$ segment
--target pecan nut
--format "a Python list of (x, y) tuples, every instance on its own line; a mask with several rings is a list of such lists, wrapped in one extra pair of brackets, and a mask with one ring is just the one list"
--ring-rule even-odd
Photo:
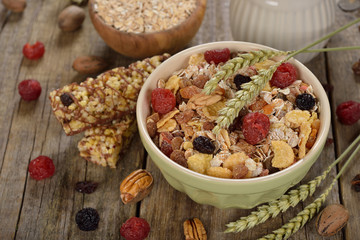
[(184, 233), (185, 237), (186, 240), (207, 240), (207, 236), (206, 231), (201, 221), (197, 218), (192, 218), (194, 219), (189, 219), (185, 221), (183, 225), (184, 229)]
[(143, 199), (149, 194), (152, 188), (153, 184), (153, 178), (151, 174), (147, 171), (143, 169), (139, 169), (135, 171), (134, 171), (123, 180), (120, 186), (121, 198), (122, 202), (125, 204), (131, 203), (135, 203), (142, 200)]

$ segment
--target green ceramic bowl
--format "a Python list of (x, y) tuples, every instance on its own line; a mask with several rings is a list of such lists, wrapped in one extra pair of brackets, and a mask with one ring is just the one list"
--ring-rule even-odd
[(170, 77), (172, 73), (186, 66), (189, 58), (193, 54), (203, 52), (210, 49), (219, 49), (227, 47), (230, 51), (241, 50), (248, 51), (260, 49), (271, 49), (265, 46), (246, 42), (227, 41), (203, 44), (185, 50), (173, 56), (160, 65), (149, 77), (142, 88), (138, 99), (136, 112), (138, 127), (142, 142), (150, 156), (170, 185), (179, 191), (186, 193), (190, 198), (198, 203), (211, 205), (220, 208), (238, 208), (249, 209), (254, 207), (259, 204), (277, 199), (291, 187), (303, 179), (320, 154), (326, 141), (330, 125), (330, 108), (327, 96), (321, 84), (315, 76), (302, 64), (295, 60), (290, 60), (297, 68), (301, 79), (313, 86), (314, 91), (320, 102), (321, 111), (320, 116), (321, 124), (317, 139), (314, 145), (305, 157), (286, 169), (270, 175), (256, 178), (244, 179), (222, 179), (200, 174), (189, 169), (183, 167), (171, 160), (160, 151), (153, 142), (148, 134), (146, 127), (146, 118), (150, 113), (150, 106), (151, 92), (156, 86), (158, 80)]

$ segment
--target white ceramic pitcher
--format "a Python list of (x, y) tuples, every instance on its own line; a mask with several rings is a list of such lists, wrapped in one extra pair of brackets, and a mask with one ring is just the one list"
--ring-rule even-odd
[[(281, 50), (297, 50), (318, 39), (330, 32), (335, 20), (335, 12), (336, 0), (231, 0), (230, 5), (230, 19), (231, 29), (234, 40), (251, 42), (263, 44)], [(317, 53), (305, 53), (294, 57), (303, 62), (307, 62), (317, 55)], [(312, 47), (315, 48), (321, 48), (325, 46), (326, 41)]]

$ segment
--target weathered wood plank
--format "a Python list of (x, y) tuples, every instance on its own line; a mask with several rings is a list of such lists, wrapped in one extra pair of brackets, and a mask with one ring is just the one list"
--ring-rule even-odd
[[(360, 50), (354, 51), (333, 52), (328, 53), (328, 60), (329, 80), (334, 87), (334, 90), (332, 96), (333, 123), (335, 127), (334, 136), (338, 155), (345, 150), (348, 145), (360, 134), (360, 122), (357, 123), (351, 126), (342, 125), (336, 118), (335, 111), (337, 106), (342, 102), (350, 100), (360, 102), (360, 80), (359, 76), (354, 75), (351, 69), (352, 64), (359, 59)], [(360, 154), (358, 154), (355, 160), (348, 168), (340, 180), (340, 190), (342, 202), (349, 211), (350, 215), (349, 221), (345, 227), (345, 235), (346, 239), (357, 239), (359, 234), (358, 221), (360, 217), (359, 206), (359, 194), (352, 189), (350, 182), (355, 175), (360, 173), (360, 167), (356, 160), (360, 158)], [(329, 43), (329, 47), (342, 46), (347, 46), (360, 45), (360, 36), (358, 26), (352, 26), (352, 27), (333, 37)], [(336, 27), (343, 25), (358, 17), (358, 14), (354, 13), (344, 13), (337, 9), (336, 19), (337, 17)]]

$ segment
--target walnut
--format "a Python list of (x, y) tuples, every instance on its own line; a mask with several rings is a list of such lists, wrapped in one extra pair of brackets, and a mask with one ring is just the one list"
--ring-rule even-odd
[(123, 180), (120, 186), (121, 198), (124, 204), (133, 203), (140, 201), (146, 197), (150, 192), (152, 188), (153, 184), (153, 178), (151, 174), (147, 171), (143, 169), (139, 169), (135, 171), (134, 171)]
[(205, 229), (201, 221), (197, 218), (192, 218), (194, 219), (189, 219), (185, 221), (183, 225), (184, 229), (185, 240), (207, 240), (206, 230)]

